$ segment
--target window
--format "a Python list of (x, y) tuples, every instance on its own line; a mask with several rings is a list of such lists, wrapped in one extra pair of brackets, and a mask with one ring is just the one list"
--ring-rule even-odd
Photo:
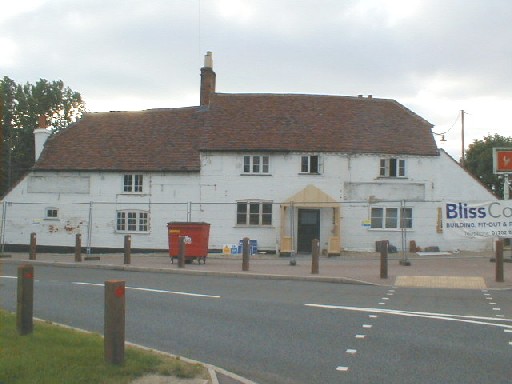
[(117, 211), (116, 229), (117, 231), (128, 232), (148, 232), (149, 228), (149, 216), (148, 212), (138, 211)]
[(135, 193), (141, 193), (143, 190), (143, 175), (137, 174), (131, 175), (133, 174), (126, 174), (128, 175), (124, 175), (124, 186), (123, 190), (124, 192)]
[(371, 228), (384, 228), (389, 229), (408, 228), (412, 228), (412, 208), (372, 208), (371, 213)]
[(319, 156), (317, 155), (304, 155), (306, 156), (301, 156), (301, 173), (317, 174), (320, 173), (319, 160)]
[(50, 207), (45, 209), (45, 218), (48, 219), (58, 219), (58, 209), (56, 208)]
[(237, 202), (237, 225), (272, 225), (272, 203), (264, 202)]
[(243, 159), (243, 174), (269, 174), (269, 156), (260, 156), (256, 155), (254, 156), (246, 155)]
[(380, 159), (380, 177), (405, 177), (405, 159), (388, 158), (390, 159)]

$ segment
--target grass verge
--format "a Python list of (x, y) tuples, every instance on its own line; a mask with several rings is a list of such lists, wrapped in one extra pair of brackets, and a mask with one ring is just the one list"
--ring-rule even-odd
[(157, 353), (132, 347), (125, 348), (125, 362), (121, 365), (111, 365), (104, 362), (103, 339), (100, 335), (82, 332), (43, 322), (34, 321), (34, 330), (32, 334), (25, 336), (18, 336), (16, 329), (16, 315), (0, 310), (0, 384), (14, 383), (19, 384), (93, 383), (112, 384), (127, 384), (139, 377), (148, 374), (156, 374), (166, 376), (174, 376), (182, 378), (207, 377), (206, 369), (202, 365), (186, 363), (179, 359), (165, 356)]

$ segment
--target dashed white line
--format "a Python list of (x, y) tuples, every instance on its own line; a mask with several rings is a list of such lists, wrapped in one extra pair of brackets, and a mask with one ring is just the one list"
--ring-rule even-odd
[(337, 371), (346, 372), (349, 370), (349, 367), (339, 366), (336, 369)]
[(367, 324), (363, 324), (363, 326), (362, 327), (366, 329), (369, 329), (373, 327), (373, 325)]
[(356, 354), (357, 352), (357, 350), (355, 349), (348, 349), (347, 348), (346, 353), (351, 354)]
[(356, 338), (359, 339), (363, 339), (367, 336), (365, 335), (358, 334), (354, 337)]

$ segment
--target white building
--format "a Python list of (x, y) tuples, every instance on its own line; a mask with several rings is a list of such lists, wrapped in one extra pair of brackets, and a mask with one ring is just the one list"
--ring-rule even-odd
[[(7, 249), (27, 245), (32, 232), (36, 232), (38, 246), (73, 247), (76, 233), (82, 233), (83, 245), (95, 251), (111, 248), (122, 248), (124, 235), (132, 234), (132, 247), (136, 249), (168, 249), (167, 223), (173, 221), (211, 223), (209, 246), (210, 250), (221, 250), (224, 244), (235, 243), (246, 236), (257, 240), (259, 249), (283, 253), (311, 251), (311, 239), (319, 238), (323, 253), (338, 254), (343, 250), (375, 250), (375, 241), (387, 239), (400, 250), (414, 239), (419, 247), (436, 246), (443, 250), (463, 249), (480, 250), (492, 248), (492, 240), (448, 240), (443, 237), (442, 201), (496, 200), (494, 196), (442, 150), (438, 149), (432, 135), (432, 125), (394, 100), (366, 97), (260, 94), (224, 94), (215, 92), (215, 78), (209, 53), (201, 70), (201, 105), (187, 108), (87, 114), (78, 122), (47, 140), (31, 172), (3, 198), (1, 241)], [(42, 148), (47, 135), (40, 128), (36, 132), (36, 148)]]

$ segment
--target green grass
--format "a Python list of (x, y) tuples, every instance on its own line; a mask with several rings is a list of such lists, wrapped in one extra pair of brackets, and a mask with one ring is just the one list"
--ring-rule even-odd
[(31, 384), (82, 383), (127, 384), (136, 378), (146, 374), (158, 374), (166, 376), (176, 376), (181, 378), (206, 377), (206, 370), (202, 365), (185, 363), (178, 358), (168, 357), (157, 353), (131, 347), (125, 348), (125, 354), (124, 365), (112, 365), (104, 362), (103, 338), (97, 334), (84, 333), (43, 322), (34, 322), (34, 330), (32, 334), (24, 336), (18, 336), (16, 329), (16, 319), (15, 315), (0, 310), (0, 384)]

